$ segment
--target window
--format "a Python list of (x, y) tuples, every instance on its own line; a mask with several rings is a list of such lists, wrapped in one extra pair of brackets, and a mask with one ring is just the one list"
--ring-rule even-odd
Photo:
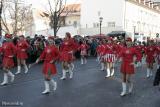
[(71, 24), (71, 21), (69, 21), (68, 24)]
[(115, 22), (108, 22), (108, 27), (115, 27)]
[(100, 27), (100, 24), (98, 23), (93, 23), (93, 27), (95, 28)]
[(93, 28), (96, 28), (96, 23), (93, 23)]
[(129, 20), (126, 19), (125, 22), (125, 28), (128, 29), (128, 26)]
[(74, 21), (73, 24), (74, 27), (77, 27), (77, 21)]
[(97, 27), (100, 27), (100, 25), (101, 24), (97, 23)]
[(88, 28), (88, 24), (86, 24), (86, 28)]

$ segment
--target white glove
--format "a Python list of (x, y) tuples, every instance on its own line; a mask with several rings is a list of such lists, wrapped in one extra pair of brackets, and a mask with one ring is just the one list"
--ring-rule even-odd
[(23, 49), (21, 51), (25, 52), (27, 50)]
[(36, 62), (37, 64), (39, 61), (39, 59), (37, 59)]
[(9, 58), (13, 58), (13, 56), (8, 56)]

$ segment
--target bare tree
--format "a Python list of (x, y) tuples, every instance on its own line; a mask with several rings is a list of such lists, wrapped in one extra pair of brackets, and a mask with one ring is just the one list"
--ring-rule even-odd
[(8, 19), (8, 15), (6, 15), (7, 11), (9, 8), (9, 2), (7, 1), (3, 1), (3, 6), (2, 15), (2, 20), (1, 18), (2, 23), (1, 21), (2, 31), (9, 33), (10, 33), (10, 29), (8, 25), (9, 25), (8, 21), (7, 17)]
[(5, 32), (12, 33), (16, 35), (17, 35), (17, 33), (21, 31), (22, 33), (31, 22), (31, 19), (33, 22), (33, 17), (31, 9), (31, 5), (27, 5), (27, 6), (25, 5), (23, 0), (9, 0), (2, 4), (5, 4), (5, 6), (3, 6), (3, 10), (1, 15), (2, 17), (2, 21), (1, 25), (3, 26), (2, 28)]
[(9, 14), (10, 12), (11, 23), (13, 31), (13, 32), (16, 36), (19, 31), (23, 31), (25, 28), (26, 22), (27, 22), (29, 18), (28, 19), (29, 13), (27, 13), (31, 11), (29, 11), (31, 7), (30, 6), (26, 6), (24, 5), (24, 1), (22, 0), (12, 0), (12, 5), (10, 5)]
[(9, 0), (1, 0), (0, 3), (0, 35), (2, 35), (2, 31), (9, 33), (10, 32), (7, 24), (7, 20), (6, 17), (7, 19), (6, 12), (7, 8), (8, 10), (8, 6)]
[(52, 2), (49, 0), (48, 1), (49, 7), (50, 11), (49, 9), (50, 19), (50, 26), (54, 31), (54, 36), (56, 36), (59, 29), (60, 29), (62, 20), (61, 19), (61, 15), (63, 12), (65, 8), (67, 0), (52, 0)]
[(54, 36), (56, 36), (58, 31), (62, 25), (63, 26), (65, 23), (65, 17), (67, 17), (70, 13), (74, 12), (72, 13), (76, 12), (73, 10), (76, 8), (76, 4), (74, 7), (74, 5), (68, 9), (66, 2), (67, 4), (67, 0), (48, 0), (49, 8), (49, 14), (48, 14), (46, 15), (44, 14), (47, 18), (48, 16), (49, 15), (50, 19), (50, 26), (52, 30), (53, 28), (54, 32)]
[(0, 3), (0, 36), (2, 36), (2, 17), (3, 5), (4, 0), (1, 0)]

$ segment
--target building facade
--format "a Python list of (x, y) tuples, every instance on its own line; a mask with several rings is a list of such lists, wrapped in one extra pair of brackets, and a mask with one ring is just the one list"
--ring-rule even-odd
[(132, 37), (133, 38), (138, 38), (149, 37), (153, 38), (157, 35), (155, 34), (160, 32), (160, 16), (159, 3), (148, 0), (100, 0), (102, 1), (96, 0), (84, 0), (82, 1), (81, 12), (81, 34), (85, 34), (90, 35), (95, 34), (99, 34), (99, 30), (98, 30), (100, 26), (99, 18), (103, 16), (102, 27), (102, 33), (106, 34), (112, 31), (126, 31), (128, 35)]
[[(78, 34), (79, 30), (80, 22), (80, 4), (69, 4), (67, 5), (66, 5), (65, 9), (62, 14), (61, 12), (61, 18), (60, 16), (61, 23), (60, 25), (61, 27), (57, 33), (57, 36), (62, 37), (64, 37), (66, 32), (70, 32), (73, 36), (74, 35)], [(31, 25), (29, 26), (28, 27), (25, 33), (26, 36), (32, 36), (33, 38), (34, 34), (35, 34), (47, 36), (50, 35), (54, 35), (53, 29), (50, 28), (50, 17), (49, 12), (48, 14), (45, 10), (35, 9), (36, 8), (32, 9), (33, 11), (33, 18), (32, 22), (33, 21)]]

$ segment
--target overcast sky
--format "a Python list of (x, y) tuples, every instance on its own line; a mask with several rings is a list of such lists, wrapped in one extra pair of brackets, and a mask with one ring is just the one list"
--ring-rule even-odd
[[(28, 4), (33, 4), (31, 5), (35, 8), (46, 8), (48, 3), (48, 0), (26, 0), (24, 1)], [(67, 3), (70, 3), (68, 4), (73, 3), (79, 3), (83, 0), (67, 0)], [(160, 2), (160, 0), (153, 0), (159, 2)]]
[[(48, 0), (26, 0), (24, 1), (28, 4), (33, 4), (31, 5), (35, 8), (46, 8), (47, 4), (48, 4)], [(67, 0), (67, 3), (78, 3), (82, 0)]]

